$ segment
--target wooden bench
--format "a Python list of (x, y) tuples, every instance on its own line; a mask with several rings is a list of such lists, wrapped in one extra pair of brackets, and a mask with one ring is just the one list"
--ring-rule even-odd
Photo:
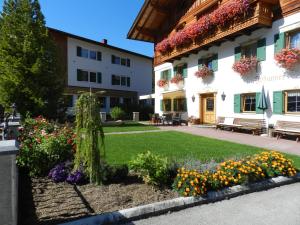
[(216, 125), (216, 129), (231, 129), (233, 132), (233, 128), (238, 127), (241, 125), (235, 124), (235, 118), (229, 117), (218, 117), (217, 123)]
[(280, 139), (282, 136), (287, 135), (296, 136), (296, 141), (299, 142), (300, 140), (300, 122), (286, 121), (282, 121), (278, 120), (275, 125), (273, 134), (274, 133), (275, 133), (277, 137), (277, 139)]
[(265, 120), (263, 119), (257, 119), (239, 118), (235, 118), (234, 120), (234, 124), (239, 125), (239, 127), (235, 127), (235, 129), (244, 130), (246, 130), (252, 132), (253, 135), (259, 135), (264, 131), (262, 130), (266, 127), (265, 124)]

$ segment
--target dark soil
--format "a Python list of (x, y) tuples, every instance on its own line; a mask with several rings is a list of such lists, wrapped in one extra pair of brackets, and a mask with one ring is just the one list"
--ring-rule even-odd
[(133, 177), (129, 177), (124, 183), (99, 186), (90, 184), (79, 186), (75, 186), (65, 183), (61, 183), (57, 184), (46, 178), (33, 178), (20, 174), (19, 221), (19, 225), (32, 225), (36, 224), (47, 225), (51, 225), (101, 213), (114, 211), (118, 210), (165, 200), (179, 197), (176, 193), (168, 189), (159, 189), (142, 183)]

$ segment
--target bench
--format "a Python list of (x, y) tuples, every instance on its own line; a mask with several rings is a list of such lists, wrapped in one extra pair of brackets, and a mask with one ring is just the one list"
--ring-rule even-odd
[(240, 126), (236, 129), (251, 131), (253, 135), (260, 135), (262, 132), (263, 134), (263, 129), (266, 128), (265, 120), (263, 119), (257, 119), (239, 118), (235, 118), (234, 123)]
[(286, 121), (282, 121), (278, 120), (275, 125), (273, 134), (274, 133), (275, 133), (277, 137), (277, 139), (280, 139), (282, 136), (287, 135), (296, 136), (296, 141), (299, 142), (300, 140), (300, 122)]
[(233, 128), (238, 127), (242, 126), (241, 125), (235, 124), (235, 118), (229, 117), (218, 117), (217, 123), (216, 125), (216, 129), (220, 129), (231, 128), (233, 132)]

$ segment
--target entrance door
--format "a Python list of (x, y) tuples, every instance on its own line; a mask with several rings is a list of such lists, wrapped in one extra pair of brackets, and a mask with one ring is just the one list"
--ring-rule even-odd
[(215, 95), (213, 94), (207, 94), (205, 95), (201, 95), (201, 108), (202, 114), (201, 112), (202, 123), (207, 124), (215, 124), (216, 122), (215, 105)]

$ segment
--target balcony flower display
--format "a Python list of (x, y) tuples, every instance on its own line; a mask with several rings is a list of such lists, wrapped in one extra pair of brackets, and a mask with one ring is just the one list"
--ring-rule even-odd
[(257, 61), (258, 62), (256, 57), (245, 57), (239, 60), (240, 61), (235, 62), (233, 66), (233, 70), (241, 75), (245, 75), (249, 73), (255, 69), (257, 65)]
[(292, 70), (295, 66), (297, 64), (300, 62), (300, 49), (295, 49), (296, 48), (292, 49), (284, 49), (280, 52), (275, 55), (275, 59), (278, 64), (282, 67), (288, 70)]
[(157, 85), (158, 87), (163, 88), (168, 84), (168, 81), (165, 79), (160, 79), (159, 81), (158, 79)]
[(172, 46), (171, 48), (170, 42), (168, 38), (165, 39), (157, 44), (155, 48), (155, 50), (161, 53), (162, 54), (166, 54), (168, 52), (172, 51)]
[(205, 65), (203, 67), (198, 70), (195, 74), (196, 77), (199, 78), (203, 78), (213, 74), (213, 71), (210, 69)]
[(184, 79), (182, 75), (180, 74), (176, 74), (170, 81), (171, 83), (178, 84), (181, 82), (183, 82)]
[(192, 43), (194, 39), (202, 35), (206, 35), (217, 27), (221, 28), (225, 26), (230, 22), (236, 19), (245, 15), (249, 11), (250, 7), (249, 0), (231, 0), (231, 1), (221, 6), (217, 9), (210, 13), (202, 16), (195, 22), (187, 26), (182, 30), (179, 31), (168, 38), (165, 39), (157, 44), (156, 49), (158, 51), (162, 54), (166, 54), (167, 52), (172, 50), (172, 48), (179, 47), (183, 46), (183, 45)]

